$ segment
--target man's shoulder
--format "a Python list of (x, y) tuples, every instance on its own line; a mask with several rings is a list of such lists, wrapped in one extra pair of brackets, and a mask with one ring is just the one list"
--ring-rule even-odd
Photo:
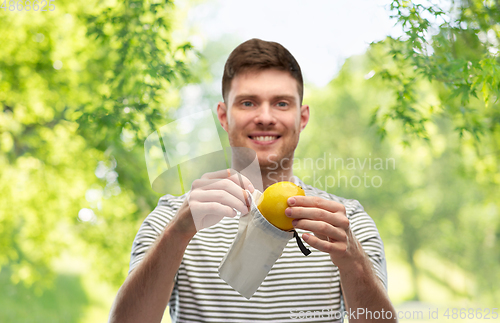
[(157, 205), (149, 214), (144, 220), (140, 230), (148, 230), (153, 229), (156, 234), (160, 234), (168, 223), (172, 220), (184, 201), (187, 197), (187, 193), (180, 196), (170, 195), (172, 194), (166, 194), (160, 197)]
[(179, 196), (168, 194), (161, 196), (158, 202), (158, 206), (162, 207), (179, 208), (186, 198), (187, 198), (188, 192), (184, 194)]

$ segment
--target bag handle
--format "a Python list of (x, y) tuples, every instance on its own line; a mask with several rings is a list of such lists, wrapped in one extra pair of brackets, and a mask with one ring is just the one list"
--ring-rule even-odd
[(312, 252), (307, 248), (306, 248), (301, 239), (298, 233), (294, 230), (293, 229), (294, 235), (292, 236), (296, 238), (296, 240), (297, 244), (302, 253), (306, 256), (307, 256)]

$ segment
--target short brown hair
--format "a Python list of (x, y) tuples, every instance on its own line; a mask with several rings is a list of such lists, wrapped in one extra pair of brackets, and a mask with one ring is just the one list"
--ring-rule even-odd
[(261, 40), (262, 39), (253, 38), (241, 44), (234, 49), (227, 60), (224, 68), (224, 72), (222, 80), (222, 94), (225, 102), (230, 89), (233, 78), (241, 72), (254, 69), (258, 70), (271, 69), (276, 69), (284, 71), (289, 71), (293, 78), (295, 78), (298, 84), (298, 89), (300, 100), (300, 104), (302, 104), (303, 94), (303, 80), (301, 70), (299, 65), (291, 53), (279, 43)]

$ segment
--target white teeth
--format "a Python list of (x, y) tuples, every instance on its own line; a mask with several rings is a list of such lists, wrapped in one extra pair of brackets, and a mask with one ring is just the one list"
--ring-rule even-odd
[(274, 140), (278, 138), (278, 136), (259, 136), (255, 137), (252, 137), (252, 139), (259, 141), (270, 141)]

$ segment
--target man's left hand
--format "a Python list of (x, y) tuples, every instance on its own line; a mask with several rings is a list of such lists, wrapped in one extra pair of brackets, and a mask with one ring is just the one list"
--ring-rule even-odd
[(345, 265), (349, 266), (350, 261), (355, 257), (360, 256), (360, 245), (350, 228), (350, 223), (346, 215), (346, 210), (344, 205), (340, 203), (318, 197), (306, 196), (297, 196), (288, 198), (288, 203), (289, 207), (284, 211), (288, 217), (296, 219), (293, 221), (294, 227), (309, 231), (314, 233), (314, 235), (305, 233), (301, 236), (309, 245), (319, 250), (330, 254), (332, 262), (340, 268)]

